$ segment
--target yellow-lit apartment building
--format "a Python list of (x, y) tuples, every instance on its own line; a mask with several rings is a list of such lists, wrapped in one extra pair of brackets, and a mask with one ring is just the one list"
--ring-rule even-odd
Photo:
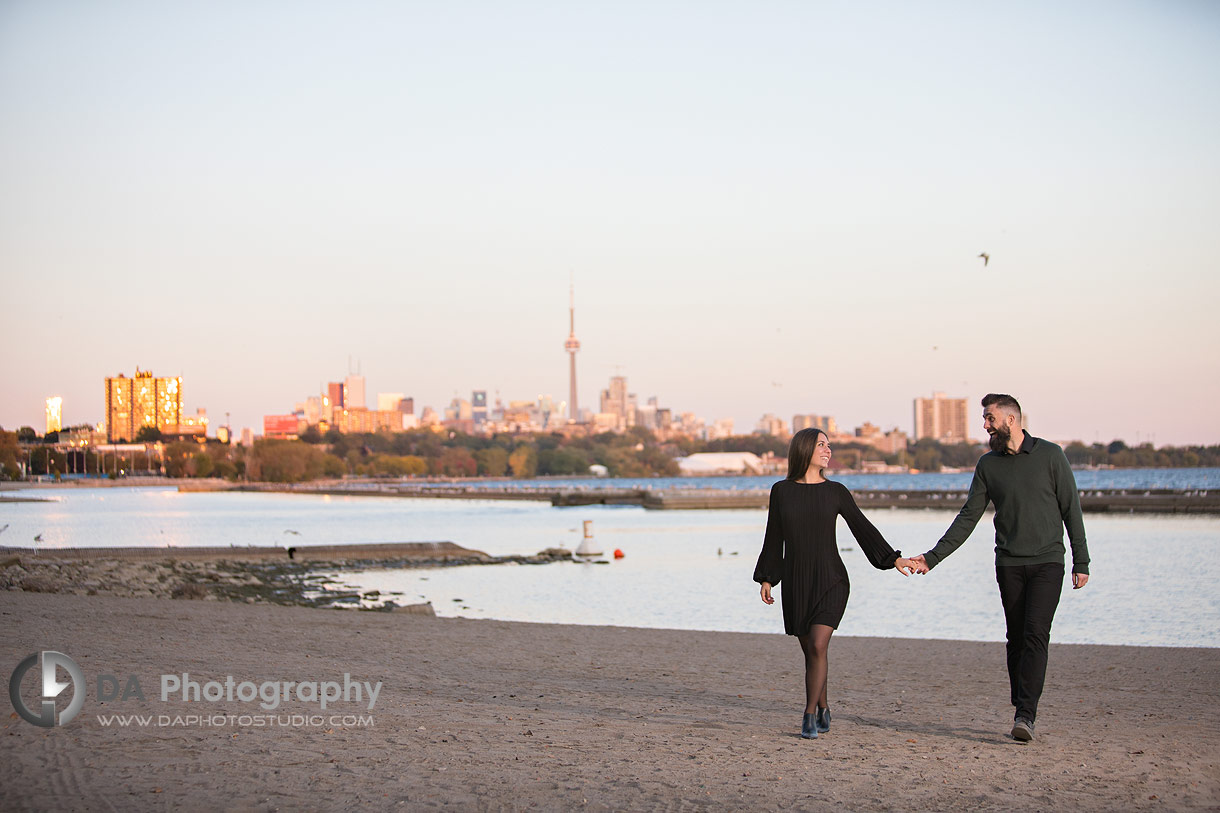
[(155, 377), (151, 372), (136, 370), (135, 377), (129, 378), (122, 375), (105, 378), (106, 432), (108, 442), (133, 442), (143, 426), (155, 427), (166, 434), (177, 434), (183, 420), (182, 377)]

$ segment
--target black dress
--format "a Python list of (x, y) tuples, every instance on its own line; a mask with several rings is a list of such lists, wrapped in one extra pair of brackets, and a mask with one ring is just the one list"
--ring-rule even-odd
[(785, 632), (790, 635), (805, 635), (815, 623), (837, 628), (845, 611), (849, 592), (848, 574), (839, 553), (836, 541), (836, 517), (842, 515), (872, 565), (880, 570), (892, 568), (900, 554), (892, 548), (860, 510), (846, 487), (835, 481), (809, 484), (785, 479), (773, 484), (770, 496), (768, 521), (762, 549), (755, 569), (754, 581), (782, 585), (782, 604)]

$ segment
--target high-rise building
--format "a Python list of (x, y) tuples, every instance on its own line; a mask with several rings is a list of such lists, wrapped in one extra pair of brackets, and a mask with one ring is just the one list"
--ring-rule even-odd
[(404, 397), (404, 393), (379, 393), (377, 397), (377, 410), (384, 411), (398, 410), (398, 404)]
[(574, 283), (570, 288), (570, 334), (565, 343), (565, 349), (568, 353), (570, 358), (570, 377), (569, 416), (571, 421), (578, 422), (580, 416), (577, 399), (576, 362), (576, 353), (580, 348), (580, 344), (574, 334)]
[(942, 392), (934, 392), (931, 398), (914, 398), (914, 439), (930, 438), (942, 443), (960, 443), (969, 441), (967, 400), (963, 398), (949, 398)]
[(327, 396), (329, 403), (329, 407), (332, 409), (340, 408), (345, 406), (344, 397), (344, 384), (341, 382), (328, 382), (327, 389)]
[(770, 413), (766, 413), (760, 418), (755, 430), (755, 434), (771, 435), (778, 438), (788, 438), (788, 433), (787, 426), (784, 420)]
[(359, 409), (366, 408), (365, 395), (365, 376), (357, 374), (353, 375), (349, 374), (343, 384), (343, 406), (348, 409), (355, 408)]
[(608, 389), (601, 391), (600, 414), (615, 416), (618, 431), (624, 430), (635, 425), (636, 411), (636, 395), (627, 392), (627, 379), (623, 376), (613, 376), (610, 380)]
[(61, 432), (62, 426), (62, 398), (58, 396), (54, 396), (46, 399), (46, 434)]
[(105, 378), (105, 405), (107, 442), (134, 441), (143, 427), (154, 427), (166, 434), (177, 434), (183, 417), (182, 381), (180, 377), (156, 377), (150, 372), (137, 369), (133, 379), (122, 376)]
[(814, 428), (819, 429), (829, 435), (838, 433), (837, 423), (833, 417), (815, 415), (811, 414), (807, 415), (798, 414), (793, 416), (792, 429), (793, 433), (806, 428)]
[(488, 413), (486, 391), (473, 391), (471, 400), (472, 410), (472, 418), (476, 428), (481, 426), (487, 421)]

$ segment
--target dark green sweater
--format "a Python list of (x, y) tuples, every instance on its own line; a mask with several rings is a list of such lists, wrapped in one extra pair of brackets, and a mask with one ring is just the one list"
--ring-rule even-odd
[(933, 567), (959, 547), (971, 534), (989, 502), (995, 505), (996, 566), (1030, 565), (1064, 561), (1065, 551), (1063, 532), (1066, 526), (1072, 549), (1073, 563), (1072, 572), (1088, 574), (1089, 559), (1078, 491), (1069, 463), (1060, 446), (1024, 433), (1024, 439), (1017, 454), (989, 452), (979, 459), (965, 504), (949, 528), (933, 549), (925, 554), (928, 567)]

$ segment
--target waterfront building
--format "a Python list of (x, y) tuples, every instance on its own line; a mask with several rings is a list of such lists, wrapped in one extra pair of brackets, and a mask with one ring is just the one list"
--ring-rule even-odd
[(819, 429), (829, 435), (834, 434), (838, 432), (837, 423), (833, 417), (827, 416), (821, 416), (813, 414), (799, 414), (793, 416), (792, 428), (793, 434), (805, 428), (814, 428)]
[(149, 371), (141, 371), (137, 368), (135, 376), (129, 379), (123, 375), (105, 378), (105, 407), (107, 440), (111, 443), (134, 440), (143, 427), (155, 427), (164, 434), (179, 434), (178, 425), (183, 421), (182, 377), (156, 377)]
[(931, 398), (914, 398), (914, 437), (916, 441), (925, 438), (930, 438), (942, 443), (960, 443), (970, 441), (967, 400), (963, 398), (949, 398), (942, 392), (934, 392)]
[(403, 414), (397, 410), (370, 410), (366, 408), (346, 407), (334, 411), (332, 426), (342, 434), (355, 433), (400, 432), (404, 429)]
[(62, 397), (58, 396), (54, 396), (46, 399), (46, 427), (45, 434), (57, 433), (61, 431), (62, 427)]
[(768, 413), (762, 416), (759, 421), (755, 430), (755, 434), (768, 435), (783, 439), (789, 437), (787, 426), (784, 420), (772, 414)]
[(297, 439), (301, 427), (301, 421), (296, 414), (287, 414), (285, 415), (266, 415), (263, 419), (263, 437), (270, 439)]

